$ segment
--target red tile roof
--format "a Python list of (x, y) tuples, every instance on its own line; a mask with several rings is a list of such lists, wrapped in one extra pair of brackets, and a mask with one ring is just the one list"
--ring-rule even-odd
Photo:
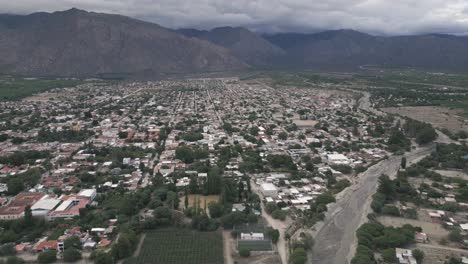
[(35, 192), (36, 193), (30, 192), (24, 192), (17, 194), (11, 204), (11, 205), (16, 206), (22, 206), (31, 205), (45, 196), (45, 193)]
[(45, 249), (56, 249), (57, 247), (57, 240), (50, 240), (48, 241), (44, 241), (40, 242), (35, 246), (35, 250), (39, 251), (43, 251)]

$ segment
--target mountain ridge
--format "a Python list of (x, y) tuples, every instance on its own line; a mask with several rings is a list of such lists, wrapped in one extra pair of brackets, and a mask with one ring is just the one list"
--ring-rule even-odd
[(256, 65), (263, 65), (272, 63), (275, 58), (284, 55), (284, 51), (280, 48), (263, 38), (262, 36), (258, 35), (243, 27), (232, 27), (227, 26), (223, 27), (218, 27), (211, 30), (181, 29), (176, 31), (187, 36), (205, 40), (226, 48), (238, 58), (249, 64)]
[(51, 13), (35, 13), (24, 16), (0, 16), (0, 70), (22, 74), (80, 76), (110, 73), (135, 73), (149, 71), (157, 74), (176, 72), (218, 71), (242, 69), (248, 66), (236, 58), (226, 49), (208, 42), (183, 36), (159, 25), (119, 15), (113, 15), (90, 12), (76, 9)]
[(433, 69), (464, 71), (468, 70), (468, 38), (443, 34), (432, 34), (401, 36), (376, 36), (352, 30), (335, 30), (309, 34), (287, 33), (263, 36), (269, 41), (284, 49), (289, 58), (283, 62), (287, 65), (298, 65), (307, 68), (349, 69), (369, 64), (396, 67), (411, 67), (435, 70)]
[(431, 70), (468, 71), (468, 37), (434, 33), (430, 34), (402, 36), (377, 36), (349, 29), (331, 30), (314, 33), (297, 33), (259, 34), (242, 27), (216, 27), (210, 30), (187, 29), (169, 29), (156, 24), (120, 15), (91, 12), (78, 9), (71, 9), (52, 13), (40, 12), (27, 15), (0, 14), (0, 72), (33, 75), (78, 76), (96, 76), (109, 73), (160, 75), (178, 73), (228, 72), (246, 69), (250, 66), (265, 66), (287, 69), (349, 70), (356, 69), (363, 65), (370, 65), (400, 67), (412, 67)]

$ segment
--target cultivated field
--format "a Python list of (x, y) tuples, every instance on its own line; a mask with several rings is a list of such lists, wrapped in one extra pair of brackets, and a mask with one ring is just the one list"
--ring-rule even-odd
[(140, 254), (131, 262), (135, 264), (145, 264), (149, 263), (160, 264), (220, 264), (224, 263), (223, 256), (223, 244), (221, 232), (199, 232), (187, 229), (182, 229), (169, 228), (165, 229), (154, 230), (147, 233)]
[(418, 106), (416, 107), (391, 107), (381, 109), (386, 112), (400, 115), (409, 117), (413, 119), (429, 123), (436, 127), (441, 128), (445, 128), (455, 133), (462, 130), (468, 132), (468, 125), (464, 122), (465, 118), (461, 116), (463, 114), (463, 110), (452, 109), (443, 107), (429, 106)]
[(272, 249), (272, 245), (271, 241), (267, 240), (238, 240), (238, 247), (239, 249), (244, 248), (249, 249), (252, 251), (271, 251)]
[(38, 93), (44, 92), (50, 90), (54, 88), (73, 87), (83, 82), (79, 80), (53, 79), (24, 78), (20, 78), (4, 77), (0, 76), (0, 101), (7, 100), (18, 100), (32, 95)]

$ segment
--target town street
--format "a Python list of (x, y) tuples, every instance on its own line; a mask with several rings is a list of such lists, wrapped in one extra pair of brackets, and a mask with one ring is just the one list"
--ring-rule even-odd
[[(288, 227), (288, 224), (284, 221), (277, 220), (270, 216), (266, 211), (265, 207), (263, 203), (261, 203), (262, 215), (262, 217), (266, 220), (269, 225), (280, 232), (280, 236), (276, 245), (278, 253), (281, 259), (282, 264), (287, 264), (288, 262), (288, 254), (287, 243), (285, 237), (285, 231)], [(259, 189), (258, 185), (252, 180), (251, 181), (251, 185), (252, 191), (258, 194), (263, 201), (263, 197), (264, 198), (262, 194)]]

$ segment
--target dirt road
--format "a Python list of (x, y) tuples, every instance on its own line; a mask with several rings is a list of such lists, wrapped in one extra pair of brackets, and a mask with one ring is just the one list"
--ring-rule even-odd
[[(278, 241), (276, 245), (278, 252), (279, 255), (283, 264), (287, 264), (288, 262), (288, 254), (287, 243), (285, 237), (285, 232), (289, 225), (286, 222), (274, 219), (269, 215), (266, 212), (265, 207), (263, 203), (261, 203), (262, 215), (262, 217), (266, 220), (269, 225), (275, 229), (279, 230), (280, 234), (279, 240)], [(260, 191), (259, 192), (258, 186), (252, 179), (251, 181), (251, 185), (252, 191), (253, 191), (259, 195), (262, 200), (264, 198)]]
[(137, 247), (133, 255), (133, 257), (138, 257), (140, 254), (144, 241), (146, 237), (146, 233), (143, 233), (139, 240)]
[(223, 237), (224, 255), (224, 264), (234, 264), (232, 254), (231, 235), (229, 231), (222, 230)]

